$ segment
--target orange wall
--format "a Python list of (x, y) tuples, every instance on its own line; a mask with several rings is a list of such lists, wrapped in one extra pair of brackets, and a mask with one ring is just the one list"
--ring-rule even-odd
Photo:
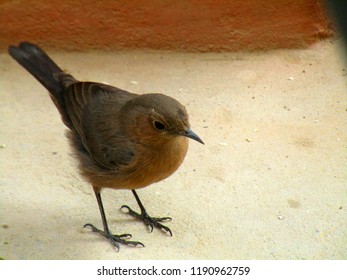
[(99, 1), (81, 0), (72, 1), (56, 0), (45, 1), (31, 0), (0, 1), (0, 49), (5, 50), (9, 44), (15, 44), (22, 40), (30, 40), (43, 46), (61, 49), (103, 49), (146, 48), (196, 51), (226, 51), (265, 49), (289, 47), (304, 47), (320, 39), (332, 35), (329, 23), (320, 0), (170, 0), (103, 0)]

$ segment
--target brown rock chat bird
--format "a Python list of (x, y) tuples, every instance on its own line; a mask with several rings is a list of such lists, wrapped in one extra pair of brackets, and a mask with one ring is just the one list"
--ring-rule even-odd
[(79, 162), (79, 168), (82, 176), (91, 183), (96, 196), (103, 224), (103, 231), (90, 224), (84, 225), (105, 237), (119, 250), (119, 243), (131, 246), (145, 246), (140, 242), (127, 240), (132, 236), (128, 234), (115, 235), (110, 232), (107, 221), (101, 197), (101, 189), (106, 188), (131, 190), (140, 208), (140, 214), (125, 205), (122, 206), (129, 214), (143, 221), (152, 231), (154, 226), (172, 235), (171, 230), (160, 222), (171, 221), (169, 217), (155, 218), (148, 215), (135, 190), (142, 188), (166, 178), (176, 171), (181, 164), (186, 154), (188, 146), (188, 137), (203, 144), (202, 140), (190, 129), (187, 111), (179, 102), (168, 96), (161, 94), (146, 94), (140, 95), (128, 92), (105, 84), (92, 82), (80, 82), (57, 66), (44, 51), (32, 43), (22, 42), (17, 46), (9, 46), (9, 52), (12, 57), (36, 78), (49, 92), (50, 96), (60, 113), (64, 124), (68, 127), (67, 136), (75, 156)]

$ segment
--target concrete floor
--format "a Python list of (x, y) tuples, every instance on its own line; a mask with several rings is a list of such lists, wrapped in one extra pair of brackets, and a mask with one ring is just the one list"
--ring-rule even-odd
[(138, 93), (163, 92), (179, 100), (188, 108), (193, 129), (206, 142), (205, 146), (191, 141), (187, 157), (180, 169), (168, 179), (138, 192), (149, 213), (155, 216), (170, 216), (174, 219), (168, 224), (175, 235), (170, 237), (155, 229), (152, 233), (141, 223), (118, 210), (123, 203), (136, 208), (136, 203), (130, 191), (105, 190), (102, 194), (111, 229), (115, 233), (131, 233), (134, 240), (142, 241), (146, 248), (129, 248), (122, 245), (118, 254), (105, 239), (82, 227), (88, 222), (101, 226), (98, 207), (91, 187), (79, 176), (64, 135), (65, 129), (55, 108), (43, 87), (6, 54), (1, 54), (0, 79), (1, 116), (0, 123), (1, 166), (0, 197), (0, 257), (6, 259), (347, 259), (347, 187), (346, 150), (347, 136), (346, 109), (347, 75), (337, 42), (326, 41), (306, 50), (279, 50), (266, 53), (252, 53), (196, 54), (142, 51), (107, 53), (96, 52), (80, 53), (66, 53), (50, 52), (51, 56), (64, 68), (80, 79), (104, 82)]

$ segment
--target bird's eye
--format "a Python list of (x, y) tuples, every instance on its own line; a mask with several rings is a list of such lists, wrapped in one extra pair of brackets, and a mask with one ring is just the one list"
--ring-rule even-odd
[(165, 129), (165, 125), (162, 123), (158, 121), (154, 121), (153, 123), (155, 128), (159, 130), (164, 130)]

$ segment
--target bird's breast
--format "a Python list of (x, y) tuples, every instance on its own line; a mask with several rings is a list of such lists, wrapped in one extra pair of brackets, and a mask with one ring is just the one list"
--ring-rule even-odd
[(138, 156), (134, 162), (128, 167), (130, 172), (124, 184), (126, 188), (134, 189), (146, 187), (151, 184), (162, 180), (168, 177), (175, 172), (182, 163), (187, 152), (188, 146), (188, 139), (184, 137), (178, 137), (171, 142), (163, 145), (158, 145), (155, 149), (143, 146), (139, 147), (137, 153)]
[(123, 189), (134, 189), (143, 188), (151, 184), (162, 180), (168, 177), (176, 171), (183, 161), (187, 152), (188, 146), (188, 139), (185, 137), (179, 136), (167, 143), (163, 143), (155, 148), (147, 147), (149, 146), (138, 145), (135, 153), (134, 160), (127, 165), (115, 170), (102, 170), (87, 158), (83, 161), (80, 161), (81, 173), (94, 187), (102, 188)]

